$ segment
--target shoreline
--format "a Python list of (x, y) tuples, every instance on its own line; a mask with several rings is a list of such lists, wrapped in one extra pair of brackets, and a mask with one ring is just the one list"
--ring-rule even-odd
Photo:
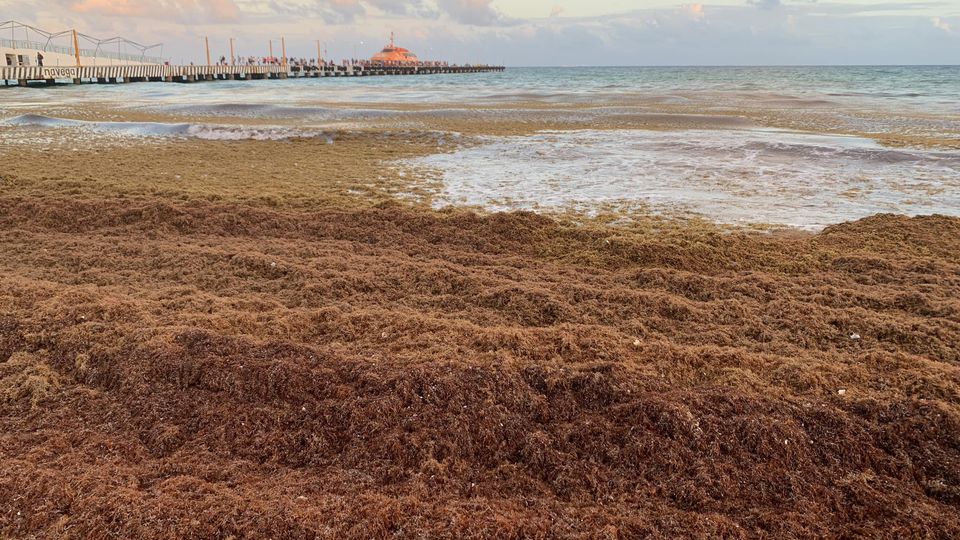
[[(546, 130), (609, 129), (657, 130), (766, 128), (825, 135), (845, 135), (870, 139), (890, 148), (960, 149), (960, 116), (949, 110), (927, 110), (917, 105), (896, 107), (895, 103), (856, 100), (835, 102), (815, 96), (785, 95), (774, 92), (675, 91), (649, 95), (638, 94), (590, 96), (537, 94), (492, 94), (487, 98), (474, 96), (467, 100), (444, 95), (401, 96), (391, 100), (380, 97), (380, 91), (390, 90), (373, 84), (343, 90), (345, 98), (331, 99), (322, 94), (299, 94), (277, 101), (275, 93), (223, 93), (224, 101), (192, 102), (189, 95), (162, 92), (149, 98), (133, 91), (129, 104), (117, 105), (115, 98), (127, 91), (121, 89), (102, 94), (83, 92), (67, 92), (65, 97), (33, 99), (23, 103), (11, 103), (7, 115), (33, 114), (88, 121), (145, 122), (297, 127), (351, 125), (357, 128), (435, 130), (457, 132), (467, 136), (502, 136), (527, 135)], [(360, 89), (379, 97), (361, 99)]]
[[(621, 130), (611, 125), (579, 130), (570, 127), (528, 135), (489, 135), (501, 129), (487, 124), (467, 134), (452, 130), (458, 124), (412, 125), (358, 123), (353, 127), (308, 128), (284, 125), (146, 123), (108, 124), (100, 130), (80, 124), (49, 125), (41, 118), (34, 124), (0, 126), (4, 139), (0, 152), (18, 156), (6, 166), (5, 195), (148, 198), (157, 196), (183, 200), (222, 200), (305, 209), (330, 206), (363, 207), (395, 200), (418, 207), (469, 209), (480, 213), (526, 210), (568, 222), (642, 228), (646, 222), (698, 223), (720, 229), (750, 231), (795, 229), (815, 232), (828, 225), (880, 213), (894, 213), (895, 199), (872, 198), (873, 191), (889, 189), (906, 204), (900, 212), (911, 215), (950, 214), (945, 203), (932, 206), (923, 202), (950, 189), (950, 177), (940, 184), (916, 181), (906, 183), (887, 179), (875, 186), (853, 178), (831, 190), (849, 209), (825, 199), (809, 200), (809, 189), (793, 191), (790, 182), (740, 176), (747, 166), (758, 166), (751, 154), (768, 133), (797, 145), (797, 150), (819, 152), (830, 136), (716, 126), (709, 129), (671, 126)], [(643, 152), (683, 162), (688, 169), (663, 170), (660, 175), (690, 175), (702, 166), (702, 176), (681, 176), (673, 182), (647, 185), (660, 199), (631, 198), (629, 189), (643, 189), (643, 181), (624, 179), (621, 191), (609, 190), (590, 199), (576, 198), (584, 190), (563, 191), (550, 186), (556, 179), (546, 176), (527, 187), (541, 189), (538, 195), (525, 195), (505, 174), (502, 181), (492, 175), (500, 164), (482, 165), (498, 151), (501, 162), (540, 158), (530, 154), (541, 139), (557, 148), (556, 152), (576, 152), (579, 139), (604, 147), (628, 135), (639, 137), (622, 151), (639, 152), (637, 144), (649, 145)], [(813, 209), (794, 223), (764, 219), (749, 206), (773, 203), (763, 190), (776, 190), (784, 197), (803, 197)], [(673, 142), (698, 145), (712, 152), (715, 144), (739, 144), (743, 162), (709, 162), (692, 150), (684, 154), (666, 155)], [(846, 142), (855, 160), (878, 151), (891, 151), (890, 158), (907, 164), (907, 153)], [(947, 159), (947, 151), (913, 150), (913, 158)], [(691, 191), (679, 199), (682, 182), (703, 183), (703, 192)], [(526, 175), (549, 174), (550, 169), (531, 162)], [(603, 169), (609, 175), (627, 175), (632, 171)], [(812, 156), (794, 155), (789, 158), (799, 163)], [(576, 166), (597, 166), (597, 162), (584, 160)], [(823, 162), (818, 170), (827, 175), (829, 163)], [(771, 145), (774, 159), (784, 149)], [(462, 160), (469, 156), (471, 169)]]

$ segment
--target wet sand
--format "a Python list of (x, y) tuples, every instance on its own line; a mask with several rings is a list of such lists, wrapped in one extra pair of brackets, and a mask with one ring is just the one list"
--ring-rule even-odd
[(960, 222), (957, 218), (882, 215), (812, 233), (731, 231), (706, 223), (637, 216), (626, 226), (572, 216), (430, 210), (427, 189), (420, 201), (399, 196), (419, 187), (382, 160), (419, 156), (444, 148), (435, 132), (335, 132), (335, 141), (194, 141), (86, 146), (65, 152), (20, 148), (0, 176), (0, 537), (53, 538), (704, 537), (957, 537), (960, 531)]
[(324, 101), (323, 96), (313, 96), (309, 101), (265, 106), (237, 103), (184, 105), (176, 103), (127, 105), (113, 101), (50, 103), (18, 103), (4, 111), (6, 115), (35, 114), (86, 121), (149, 122), (303, 126), (323, 125), (335, 130), (360, 129), (434, 131), (455, 132), (465, 135), (504, 136), (528, 135), (545, 130), (617, 130), (628, 129), (661, 130), (769, 128), (829, 135), (846, 135), (872, 139), (886, 146), (951, 150), (960, 149), (960, 118), (954, 110), (948, 113), (844, 106), (832, 101), (819, 102), (784, 96), (774, 99), (767, 94), (743, 95), (733, 100), (728, 94), (702, 91), (698, 93), (623, 97), (598, 96), (582, 101), (558, 101), (518, 97), (482, 102), (469, 99), (445, 103)]

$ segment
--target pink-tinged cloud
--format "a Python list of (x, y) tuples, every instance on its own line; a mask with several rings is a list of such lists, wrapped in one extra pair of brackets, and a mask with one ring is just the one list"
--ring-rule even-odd
[[(945, 44), (960, 37), (960, 17), (948, 11), (938, 13), (930, 2), (878, 3), (814, 0), (729, 0), (714, 5), (702, 0), (661, 1), (662, 8), (639, 8), (629, 12), (584, 16), (565, 13), (549, 19), (550, 6), (564, 4), (571, 0), (552, 0), (542, 3), (542, 16), (516, 20), (496, 10), (501, 0), (211, 0), (0, 0), (0, 10), (5, 17), (31, 23), (52, 31), (74, 28), (100, 36), (123, 35), (142, 43), (165, 42), (164, 53), (175, 61), (203, 60), (204, 51), (196, 36), (208, 34), (215, 57), (229, 51), (229, 37), (238, 37), (245, 54), (266, 55), (268, 39), (285, 36), (290, 55), (315, 56), (317, 38), (329, 44), (331, 58), (345, 58), (353, 54), (353, 44), (365, 39), (369, 53), (394, 30), (403, 44), (422, 54), (454, 62), (485, 61), (524, 65), (582, 64), (587, 65), (668, 64), (672, 65), (785, 64), (957, 63), (956, 48)], [(222, 24), (240, 17), (243, 24)], [(644, 1), (615, 2), (640, 6)], [(597, 5), (613, 5), (612, 0), (597, 1)]]
[(70, 10), (77, 13), (107, 16), (124, 16), (153, 17), (161, 19), (193, 20), (211, 22), (225, 22), (239, 20), (241, 15), (239, 7), (231, 0), (72, 0), (68, 6)]
[(81, 0), (74, 3), (70, 6), (70, 10), (80, 13), (92, 13), (105, 15), (122, 16), (139, 16), (145, 14), (145, 2), (126, 0)]
[(685, 4), (681, 6), (681, 10), (690, 17), (696, 20), (700, 20), (705, 17), (705, 13), (703, 4), (699, 3), (693, 4)]

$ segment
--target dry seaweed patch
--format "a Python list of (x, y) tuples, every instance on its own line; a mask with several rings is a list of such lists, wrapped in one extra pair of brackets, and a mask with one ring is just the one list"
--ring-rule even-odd
[(700, 224), (573, 225), (531, 214), (436, 213), (388, 204), (363, 209), (311, 211), (225, 202), (71, 200), (51, 197), (0, 199), (0, 525), (0, 535), (19, 537), (259, 538), (264, 537), (809, 537), (813, 536), (948, 537), (960, 535), (960, 278), (958, 219), (881, 216), (829, 229), (820, 235), (728, 233)]
[(0, 397), (4, 403), (27, 402), (34, 408), (42, 401), (60, 392), (61, 382), (59, 374), (55, 371), (37, 355), (23, 352), (19, 352), (10, 356), (0, 368)]
[[(60, 197), (97, 202), (104, 198), (141, 203), (145, 201), (237, 201), (269, 207), (329, 208), (363, 207), (389, 200), (398, 193), (417, 193), (421, 188), (400, 177), (399, 172), (383, 163), (455, 149), (459, 143), (442, 134), (430, 131), (384, 130), (335, 131), (317, 137), (272, 141), (148, 140), (109, 145), (85, 145), (71, 137), (72, 151), (57, 152), (56, 159), (51, 158), (51, 152), (22, 146), (0, 147), (0, 153), (18, 156), (4, 167), (2, 184), (5, 197), (22, 197), (37, 202)], [(38, 217), (56, 220), (40, 206)], [(152, 212), (170, 211), (168, 207), (156, 206)], [(155, 214), (157, 222), (166, 216)]]

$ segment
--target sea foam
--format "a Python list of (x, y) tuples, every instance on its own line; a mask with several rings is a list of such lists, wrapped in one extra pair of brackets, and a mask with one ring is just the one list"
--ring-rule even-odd
[(169, 137), (192, 138), (208, 140), (281, 140), (299, 137), (314, 137), (322, 135), (321, 131), (302, 128), (267, 126), (247, 126), (243, 125), (175, 123), (86, 121), (60, 118), (31, 114), (27, 114), (4, 120), (3, 125), (12, 126), (45, 128), (49, 129), (68, 128), (82, 130), (97, 134), (136, 137)]
[(886, 148), (869, 139), (760, 129), (753, 130), (609, 131), (542, 132), (532, 136), (488, 139), (486, 144), (410, 161), (410, 165), (438, 170), (444, 185), (435, 198), (436, 206), (457, 205), (481, 206), (493, 210), (532, 209), (577, 209), (591, 213), (607, 206), (638, 207), (669, 214), (690, 214), (729, 224), (774, 224), (814, 230), (835, 223), (886, 212), (914, 215), (936, 213), (960, 215), (960, 152)]

